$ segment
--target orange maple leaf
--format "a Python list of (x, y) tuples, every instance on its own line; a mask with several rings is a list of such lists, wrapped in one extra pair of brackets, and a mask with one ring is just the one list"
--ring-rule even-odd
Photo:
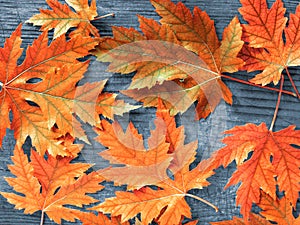
[[(244, 68), (250, 71), (255, 71), (262, 70), (262, 72), (256, 75), (251, 81), (256, 84), (266, 85), (272, 82), (276, 85), (281, 78), (282, 71), (286, 70), (289, 78), (294, 86), (293, 81), (288, 70), (288, 67), (293, 66), (300, 66), (299, 59), (300, 59), (299, 48), (300, 44), (299, 39), (300, 32), (299, 28), (300, 24), (300, 6), (297, 7), (295, 14), (291, 14), (288, 26), (286, 27), (287, 18), (284, 15), (286, 11), (281, 0), (277, 0), (269, 10), (268, 8), (266, 0), (241, 0), (242, 6), (239, 10), (242, 15), (249, 24), (243, 25), (244, 33), (244, 39), (247, 44), (245, 44), (240, 54), (246, 63)], [(284, 43), (283, 36), (284, 34), (286, 38)], [(298, 92), (295, 86), (294, 87), (296, 92)]]
[[(53, 9), (51, 10), (40, 9), (40, 14), (35, 15), (25, 22), (32, 23), (36, 26), (41, 26), (40, 30), (45, 31), (49, 30), (54, 29), (54, 38), (56, 38), (67, 32), (72, 26), (78, 28), (70, 34), (71, 36), (76, 35), (82, 35), (87, 36), (91, 34), (96, 37), (100, 36), (97, 28), (92, 25), (90, 21), (94, 20), (97, 16), (96, 0), (92, 0), (89, 6), (88, 0), (66, 0), (68, 5), (62, 4), (57, 0), (46, 0), (47, 4)], [(72, 7), (77, 12), (73, 12), (70, 7)]]
[(98, 213), (98, 215), (93, 214), (95, 213), (88, 212), (90, 213), (85, 212), (75, 211), (76, 212), (71, 212), (76, 215), (76, 216), (82, 223), (82, 225), (129, 225), (131, 224), (127, 221), (123, 223), (120, 222), (120, 217), (112, 217), (110, 220), (108, 217), (101, 213)]
[[(287, 199), (295, 207), (300, 187), (300, 171), (298, 166), (300, 162), (300, 150), (291, 145), (300, 145), (300, 131), (295, 130), (295, 126), (290, 126), (282, 130), (275, 132), (269, 131), (263, 122), (261, 125), (257, 126), (253, 124), (248, 124), (244, 126), (238, 126), (224, 133), (232, 135), (223, 139), (223, 141), (227, 146), (217, 151), (212, 157), (215, 161), (216, 165), (225, 167), (235, 160), (237, 164), (237, 170), (232, 176), (226, 187), (242, 182), (237, 192), (237, 204), (241, 206), (241, 212), (245, 218), (248, 218), (253, 203), (259, 203), (261, 198), (261, 190), (267, 193), (274, 199), (276, 199), (276, 184), (279, 188), (279, 191), (283, 191)], [(252, 153), (251, 157), (248, 153)]]
[[(181, 166), (188, 162), (195, 152), (194, 152), (198, 142), (192, 142), (188, 144), (184, 144), (185, 136), (183, 127), (176, 127), (175, 118), (171, 117), (168, 110), (166, 109), (161, 100), (157, 110), (157, 117), (154, 122), (156, 128), (151, 131), (151, 135), (148, 140), (148, 151), (144, 146), (145, 144), (142, 136), (131, 122), (125, 133), (119, 123), (115, 122), (112, 124), (106, 121), (101, 121), (102, 129), (95, 129), (98, 135), (95, 139), (109, 149), (98, 154), (108, 161), (112, 164), (118, 164), (118, 167), (111, 167), (98, 171), (105, 179), (114, 181), (117, 184), (127, 184), (129, 189), (137, 189), (147, 185), (154, 185), (168, 178), (167, 171), (168, 168), (174, 173), (183, 168)], [(121, 164), (125, 166), (120, 167)]]
[(283, 225), (298, 224), (300, 223), (300, 218), (295, 218), (293, 215), (293, 208), (290, 202), (285, 196), (280, 199), (277, 198), (275, 199), (272, 198), (267, 194), (263, 192), (261, 194), (261, 200), (258, 205), (263, 211), (259, 213), (268, 220), (270, 221), (277, 222), (277, 224)]
[(215, 29), (213, 20), (209, 18), (208, 14), (197, 7), (195, 7), (192, 14), (188, 8), (181, 2), (176, 5), (169, 0), (165, 1), (155, 0), (151, 0), (151, 2), (155, 8), (157, 13), (163, 18), (159, 21), (163, 24), (169, 25), (185, 48), (194, 52), (209, 66), (209, 69), (219, 74), (223, 72), (236, 72), (239, 67), (243, 65), (243, 61), (236, 57), (243, 44), (241, 40), (241, 29), (237, 18), (233, 19), (228, 27), (223, 31), (223, 38), (221, 42), (218, 39)]
[[(98, 114), (102, 113), (105, 117), (112, 118), (113, 114), (121, 114), (126, 111), (128, 105), (121, 101), (115, 101), (116, 95), (107, 93), (101, 94), (106, 81), (95, 82), (91, 84), (87, 83), (77, 87), (77, 82), (82, 78), (88, 67), (89, 61), (83, 62), (79, 62), (76, 58), (81, 58), (89, 54), (89, 50), (93, 49), (98, 42), (94, 38), (77, 36), (66, 42), (64, 35), (56, 39), (48, 47), (48, 41), (47, 32), (42, 33), (27, 50), (27, 55), (21, 65), (17, 65), (17, 61), (22, 54), (21, 43), (21, 27), (20, 25), (8, 40), (7, 38), (4, 48), (0, 48), (0, 84), (1, 88), (0, 97), (1, 120), (0, 133), (0, 145), (6, 132), (6, 128), (14, 129), (18, 147), (22, 145), (27, 137), (30, 136), (33, 144), (38, 151), (43, 154), (46, 148), (51, 155), (70, 155), (65, 146), (61, 144), (59, 138), (67, 133), (71, 134), (72, 137), (77, 137), (87, 142), (88, 141), (78, 120), (76, 120), (73, 113), (79, 116), (83, 121), (93, 125), (99, 125), (100, 122)], [(13, 120), (10, 122), (9, 116), (10, 110), (13, 114)], [(79, 149), (70, 154), (77, 155)]]
[(122, 222), (126, 221), (140, 213), (141, 213), (141, 220), (143, 225), (149, 224), (153, 219), (157, 219), (158, 223), (163, 224), (179, 224), (182, 216), (189, 218), (191, 218), (190, 208), (184, 198), (189, 197), (195, 198), (208, 204), (212, 205), (204, 200), (187, 192), (192, 189), (201, 189), (210, 184), (205, 180), (213, 174), (212, 170), (208, 166), (210, 163), (206, 161), (202, 161), (197, 167), (190, 171), (189, 170), (189, 164), (186, 164), (183, 168), (174, 175), (174, 180), (169, 178), (156, 185), (159, 189), (155, 190), (147, 186), (131, 192), (116, 191), (116, 197), (106, 199), (105, 202), (91, 208), (92, 210), (96, 210), (105, 213), (109, 213), (113, 216), (117, 216), (121, 215), (121, 220)]
[(227, 86), (220, 79), (223, 72), (235, 72), (243, 65), (243, 61), (236, 56), (244, 44), (241, 40), (242, 30), (238, 19), (234, 18), (224, 32), (222, 42), (218, 41), (213, 23), (205, 12), (196, 7), (193, 14), (181, 3), (175, 4), (169, 1), (151, 1), (159, 15), (163, 17), (160, 24), (151, 19), (139, 16), (140, 27), (144, 35), (131, 28), (113, 27), (114, 38), (102, 38), (98, 47), (94, 52), (98, 60), (112, 63), (108, 66), (108, 71), (126, 74), (137, 71), (128, 90), (121, 92), (135, 99), (143, 102), (145, 106), (157, 106), (160, 97), (171, 111), (172, 115), (184, 112), (196, 101), (198, 101), (196, 109), (198, 119), (207, 117), (215, 108), (222, 98), (228, 103), (232, 103), (231, 93)]
[[(80, 220), (82, 223), (82, 225), (130, 225), (131, 223), (127, 221), (123, 223), (121, 223), (120, 218), (120, 216), (116, 217), (113, 217), (110, 219), (102, 213), (99, 212), (97, 216), (93, 213), (89, 213), (76, 211), (77, 212), (73, 212)], [(142, 225), (142, 223), (136, 216), (134, 225)], [(190, 221), (190, 222), (181, 225), (196, 225), (198, 221)]]
[(158, 99), (158, 104), (156, 113), (156, 117), (159, 119), (163, 120), (163, 121), (165, 125), (165, 132), (166, 142), (169, 143), (169, 149), (168, 153), (172, 153), (181, 145), (182, 148), (183, 140), (185, 140), (184, 130), (184, 126), (177, 127), (175, 119), (173, 116), (171, 116), (167, 106), (165, 105), (161, 99)]
[(163, 133), (164, 127), (156, 122), (156, 130), (152, 132), (152, 136), (148, 139), (149, 149), (145, 150), (143, 139), (131, 122), (124, 134), (122, 128), (116, 121), (112, 124), (106, 121), (102, 121), (102, 130), (98, 129), (96, 130), (99, 136), (95, 139), (103, 145), (108, 147), (108, 150), (102, 151), (99, 155), (108, 160), (113, 164), (125, 165), (126, 166), (119, 167), (107, 168), (99, 171), (100, 174), (108, 180), (113, 180), (117, 185), (124, 184), (128, 184), (130, 187), (139, 188), (146, 185), (158, 183), (158, 182), (167, 177), (167, 169), (169, 166), (172, 159), (171, 155), (167, 154), (169, 149), (169, 144), (165, 142), (165, 137)]
[(90, 164), (78, 163), (71, 164), (70, 161), (73, 159), (67, 157), (63, 158), (59, 157), (55, 158), (49, 155), (47, 161), (36, 152), (31, 150), (31, 162), (29, 162), (22, 149), (16, 148), (12, 160), (14, 164), (9, 166), (9, 169), (17, 178), (6, 178), (6, 180), (14, 189), (18, 194), (4, 192), (0, 192), (11, 204), (14, 204), (16, 209), (24, 209), (24, 214), (31, 214), (37, 211), (42, 211), (41, 222), (46, 213), (50, 219), (59, 224), (61, 223), (61, 219), (74, 222), (77, 217), (75, 213), (78, 209), (65, 207), (68, 205), (79, 207), (97, 202), (97, 200), (85, 194), (94, 193), (104, 188), (99, 183), (105, 180), (95, 172), (88, 174), (83, 173), (92, 166)]
[(254, 225), (270, 225), (275, 223), (281, 225), (289, 225), (293, 224), (296, 225), (300, 223), (300, 218), (295, 218), (293, 214), (293, 208), (289, 201), (284, 196), (280, 199), (276, 198), (274, 199), (267, 194), (261, 190), (261, 199), (258, 205), (262, 210), (260, 213), (261, 216), (257, 215), (253, 213), (250, 213), (249, 220), (234, 217), (236, 218), (230, 221), (214, 222), (210, 224), (215, 225), (245, 225), (249, 224)]
[[(190, 170), (190, 164), (194, 161), (197, 147), (197, 142), (192, 142), (188, 144), (184, 144), (184, 131), (182, 127), (176, 128), (174, 118), (167, 115), (168, 111), (164, 107), (160, 99), (156, 122), (156, 130), (151, 132), (152, 136), (148, 140), (150, 146), (157, 146), (155, 152), (156, 156), (150, 157), (153, 151), (152, 149), (147, 152), (144, 151), (143, 142), (141, 136), (131, 124), (125, 134), (120, 128), (116, 128), (115, 124), (109, 126), (110, 128), (107, 133), (107, 125), (103, 122), (104, 130), (97, 139), (110, 149), (100, 154), (114, 163), (124, 164), (125, 168), (116, 168), (117, 172), (110, 173), (111, 169), (108, 169), (108, 173), (100, 171), (103, 176), (118, 183), (127, 184), (130, 190), (139, 183), (140, 189), (126, 192), (116, 192), (116, 197), (106, 199), (103, 204), (90, 208), (105, 213), (109, 213), (113, 216), (117, 216), (121, 215), (121, 222), (127, 221), (141, 212), (141, 224), (149, 224), (154, 218), (161, 224), (179, 224), (182, 217), (191, 218), (190, 208), (184, 198), (189, 197), (195, 198), (212, 206), (210, 203), (196, 196), (189, 194), (188, 191), (192, 189), (201, 189), (210, 184), (206, 179), (214, 174), (212, 165), (210, 160), (200, 162), (196, 168)], [(153, 180), (153, 177), (157, 177), (158, 171), (162, 168), (158, 167), (156, 171), (151, 170), (149, 175), (148, 170), (144, 170), (143, 166), (147, 169), (149, 164), (158, 164), (166, 158), (168, 159), (168, 168), (172, 173), (175, 179), (172, 179), (167, 176), (160, 176), (160, 180)], [(153, 189), (146, 185), (155, 185), (159, 189)], [(162, 122), (170, 127), (168, 129), (159, 123)], [(158, 149), (162, 141), (164, 148)], [(128, 173), (127, 168), (135, 168)], [(140, 164), (142, 168), (133, 167)], [(130, 148), (135, 147), (135, 151)], [(169, 161), (172, 156), (171, 164)], [(117, 133), (118, 139), (115, 138)], [(166, 169), (163, 169), (164, 174)]]

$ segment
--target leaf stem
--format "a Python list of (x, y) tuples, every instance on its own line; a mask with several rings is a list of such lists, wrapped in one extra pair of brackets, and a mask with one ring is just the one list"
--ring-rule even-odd
[(293, 87), (293, 89), (294, 89), (296, 94), (299, 99), (300, 99), (300, 95), (296, 86), (291, 76), (287, 67), (285, 69), (287, 73), (289, 79)]
[(215, 209), (216, 213), (217, 212), (219, 211), (218, 207), (217, 207), (208, 201), (204, 199), (194, 195), (186, 193), (185, 196), (193, 198), (202, 202), (206, 204)]
[(271, 87), (258, 85), (244, 80), (232, 77), (227, 75), (221, 74), (221, 77), (240, 83), (256, 87), (264, 89), (278, 92), (282, 92), (282, 93), (296, 97), (298, 97), (297, 94), (294, 93), (289, 91), (283, 90), (281, 90), (277, 88), (273, 88)]
[(43, 225), (44, 221), (44, 211), (42, 210), (41, 218), (40, 221), (40, 225)]
[(116, 15), (114, 13), (110, 13), (108, 14), (96, 17), (91, 21), (94, 21), (108, 17), (111, 17), (109, 16), (113, 17)]
[(276, 120), (277, 118), (279, 107), (281, 99), (283, 86), (284, 82), (284, 77), (285, 76), (281, 75), (280, 86), (280, 92), (279, 92), (277, 101), (275, 110), (271, 124), (269, 130), (272, 131)]

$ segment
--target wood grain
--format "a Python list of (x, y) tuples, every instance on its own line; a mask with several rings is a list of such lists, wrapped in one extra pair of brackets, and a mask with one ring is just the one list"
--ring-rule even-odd
[[(186, 125), (187, 135), (190, 140), (197, 138), (199, 142), (199, 157), (207, 158), (210, 154), (221, 146), (219, 140), (223, 137), (221, 133), (225, 130), (237, 125), (248, 123), (258, 124), (264, 121), (270, 125), (277, 97), (276, 93), (231, 82), (226, 82), (233, 92), (234, 100), (232, 107), (223, 103), (217, 108), (216, 112), (206, 120), (195, 124), (192, 111), (181, 116), (177, 119)], [(199, 224), (209, 224), (209, 222), (230, 219), (234, 216), (239, 216), (239, 210), (235, 205), (235, 192), (237, 188), (233, 187), (224, 191), (223, 189), (236, 166), (231, 165), (226, 169), (218, 169), (217, 174), (210, 179), (211, 186), (202, 190), (192, 191), (197, 195), (208, 200), (220, 208), (220, 212), (216, 213), (209, 207), (192, 199), (187, 200), (192, 209), (193, 219), (199, 219)], [(136, 13), (159, 20), (148, 0), (97, 0), (98, 11), (100, 15), (115, 12), (115, 18), (106, 18), (94, 23), (99, 29), (102, 36), (111, 35), (111, 25), (138, 28)], [(34, 14), (38, 13), (38, 8), (48, 8), (43, 0), (0, 0), (0, 38), (1, 46), (20, 22), (21, 24)], [(223, 29), (238, 12), (240, 5), (238, 0), (185, 0), (184, 3), (192, 9), (195, 5), (207, 11), (216, 24), (218, 34), (220, 38)], [(0, 224), (6, 225), (39, 224), (40, 216), (39, 212), (32, 215), (25, 215), (20, 211), (16, 210), (0, 195)], [(105, 89), (114, 92), (125, 89), (130, 82), (130, 77), (111, 74), (105, 71), (107, 65), (97, 62), (93, 62), (86, 76), (88, 81), (105, 78), (109, 78), (109, 84)], [(277, 130), (292, 124), (300, 125), (300, 105), (298, 100), (292, 97), (283, 95), (279, 115), (275, 128)], [(10, 157), (15, 143), (12, 131), (9, 131), (4, 141), (3, 151), (0, 151), (0, 191), (12, 191), (5, 181), (3, 177), (11, 176), (7, 168), (7, 164), (11, 163)], [(148, 136), (151, 124), (155, 111), (151, 109), (139, 109), (120, 119), (126, 124), (129, 120), (133, 121), (141, 132)], [(86, 146), (82, 154), (77, 161), (84, 161), (97, 164), (98, 169), (108, 164), (95, 155), (104, 148), (92, 140), (95, 135), (90, 127), (86, 127), (91, 138), (92, 144), (91, 146)], [(24, 23), (22, 31), (23, 45), (24, 49), (35, 38), (39, 35), (39, 28)], [(105, 190), (97, 195), (100, 200), (113, 195), (115, 190), (120, 190), (107, 183)], [(293, 12), (299, 1), (295, 0), (284, 0), (288, 13)], [(296, 85), (300, 86), (299, 68), (292, 68), (290, 72), (294, 75)], [(234, 76), (243, 79), (251, 78), (249, 74), (239, 73)], [(44, 225), (55, 224), (46, 217)], [(284, 89), (291, 90), (291, 86), (287, 81)], [(63, 224), (81, 224), (80, 222), (69, 223), (64, 220)], [(28, 142), (24, 147), (29, 148)]]

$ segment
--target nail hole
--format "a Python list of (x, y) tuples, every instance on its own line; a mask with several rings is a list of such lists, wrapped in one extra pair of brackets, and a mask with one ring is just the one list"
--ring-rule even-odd
[(40, 78), (31, 78), (25, 82), (27, 83), (31, 83), (32, 84), (41, 82), (43, 80)]
[(39, 105), (32, 101), (28, 100), (25, 101), (31, 106), (35, 107), (39, 107)]

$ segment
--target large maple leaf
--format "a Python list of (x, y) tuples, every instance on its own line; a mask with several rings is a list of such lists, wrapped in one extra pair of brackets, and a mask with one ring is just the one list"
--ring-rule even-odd
[[(96, 37), (100, 36), (97, 28), (92, 25), (90, 21), (96, 18), (98, 14), (97, 13), (96, 0), (92, 0), (89, 6), (88, 0), (65, 0), (69, 5), (62, 4), (57, 0), (46, 0), (47, 4), (53, 9), (51, 10), (40, 9), (40, 14), (35, 15), (25, 22), (32, 23), (37, 26), (41, 26), (41, 31), (46, 31), (54, 29), (54, 39), (65, 33), (72, 27), (76, 27), (76, 30), (71, 33), (71, 35), (83, 35), (87, 36), (91, 34)], [(73, 12), (70, 7), (72, 7), (77, 12)]]
[[(276, 185), (278, 185), (280, 191), (284, 192), (286, 199), (295, 207), (298, 198), (300, 177), (299, 162), (300, 164), (300, 151), (292, 145), (300, 146), (300, 131), (295, 130), (295, 126), (291, 126), (282, 130), (275, 132), (269, 131), (264, 123), (258, 126), (253, 124), (248, 124), (244, 126), (238, 126), (224, 133), (232, 135), (223, 139), (223, 141), (227, 146), (219, 150), (212, 156), (218, 166), (226, 166), (235, 160), (237, 164), (237, 170), (232, 176), (226, 187), (242, 182), (238, 190), (236, 202), (241, 206), (241, 212), (245, 218), (248, 218), (253, 203), (259, 203), (261, 196), (260, 189), (267, 193), (274, 199), (276, 199)], [(252, 153), (250, 157), (248, 153)]]
[(191, 171), (189, 171), (189, 164), (187, 164), (179, 171), (174, 176), (174, 180), (169, 178), (156, 185), (160, 188), (156, 190), (146, 186), (138, 190), (133, 190), (133, 192), (124, 192), (116, 191), (116, 197), (106, 199), (105, 202), (90, 209), (102, 211), (100, 212), (109, 213), (113, 216), (117, 216), (121, 215), (121, 222), (126, 221), (140, 213), (141, 213), (142, 224), (149, 224), (154, 218), (161, 224), (179, 224), (182, 216), (189, 218), (191, 218), (190, 208), (186, 202), (185, 197), (192, 197), (198, 199), (199, 198), (188, 193), (187, 192), (192, 189), (201, 189), (209, 184), (206, 180), (209, 177), (213, 174), (210, 168), (205, 165), (209, 162), (204, 161)]
[[(121, 224), (120, 217), (113, 217), (110, 219), (102, 213), (98, 213), (98, 215), (93, 214), (95, 213), (77, 212), (72, 212), (79, 218), (82, 223), (82, 225), (128, 225), (133, 224), (127, 221), (122, 223)], [(196, 225), (198, 221), (190, 221), (190, 222), (182, 224), (183, 225)], [(142, 223), (136, 216), (134, 225), (142, 225)]]
[[(99, 136), (95, 139), (108, 149), (98, 154), (108, 161), (112, 164), (117, 164), (119, 167), (111, 167), (98, 171), (105, 179), (114, 181), (117, 185), (124, 184), (129, 185), (129, 189), (137, 189), (146, 185), (155, 185), (163, 180), (168, 179), (167, 170), (168, 169), (175, 173), (182, 168), (180, 166), (185, 164), (194, 153), (197, 146), (197, 142), (192, 142), (188, 144), (184, 144), (185, 136), (183, 127), (176, 127), (175, 118), (170, 116), (169, 112), (160, 99), (157, 111), (157, 117), (154, 122), (156, 128), (152, 131), (147, 143), (144, 142), (143, 137), (134, 126), (131, 122), (124, 134), (121, 126), (116, 121), (112, 124), (106, 121), (101, 122), (102, 128), (95, 130)], [(146, 144), (149, 149), (144, 149)]]
[(245, 225), (249, 224), (254, 225), (270, 225), (275, 223), (281, 225), (296, 225), (300, 223), (300, 218), (295, 218), (293, 214), (293, 209), (289, 201), (285, 197), (279, 198), (274, 199), (265, 193), (263, 191), (261, 194), (261, 199), (258, 205), (262, 210), (260, 213), (261, 216), (257, 215), (253, 213), (250, 213), (249, 220), (245, 219), (238, 218), (234, 218), (230, 221), (214, 222), (210, 224), (215, 225)]
[[(247, 43), (243, 48), (240, 55), (246, 61), (245, 68), (249, 71), (263, 71), (256, 75), (251, 81), (257, 84), (267, 85), (272, 82), (276, 85), (281, 78), (282, 71), (286, 70), (291, 81), (293, 82), (288, 70), (288, 67), (293, 66), (299, 66), (300, 58), (299, 50), (300, 44), (299, 40), (300, 30), (300, 6), (297, 7), (295, 14), (291, 14), (288, 26), (286, 27), (287, 18), (284, 15), (286, 11), (281, 0), (277, 0), (269, 10), (268, 8), (266, 0), (241, 0), (242, 6), (239, 10), (242, 15), (249, 24), (243, 25), (244, 33), (244, 38)], [(284, 42), (283, 35), (286, 37)]]
[(73, 158), (65, 157), (63, 158), (59, 157), (55, 158), (49, 155), (47, 160), (32, 149), (31, 154), (31, 162), (29, 162), (27, 157), (24, 153), (22, 149), (16, 148), (12, 160), (14, 164), (9, 166), (9, 169), (17, 178), (6, 178), (6, 180), (14, 189), (17, 193), (0, 192), (11, 204), (14, 204), (16, 209), (24, 209), (24, 214), (31, 214), (38, 211), (42, 211), (41, 221), (46, 213), (49, 218), (55, 222), (60, 224), (62, 219), (69, 221), (73, 221), (77, 218), (76, 213), (79, 209), (66, 207), (66, 205), (80, 207), (97, 202), (97, 200), (85, 194), (94, 193), (104, 188), (99, 183), (105, 180), (95, 172), (88, 174), (83, 173), (92, 166), (90, 164), (80, 163), (69, 163)]
[[(105, 132), (106, 127), (104, 124), (104, 130), (97, 139), (102, 143), (110, 148), (101, 154), (101, 155), (113, 162), (119, 162), (127, 167), (116, 168), (118, 172), (113, 171), (109, 168), (107, 173), (100, 171), (101, 175), (119, 183), (126, 184), (131, 189), (135, 186), (141, 187), (140, 189), (126, 192), (116, 192), (116, 197), (106, 199), (104, 203), (94, 207), (91, 209), (100, 211), (104, 213), (109, 213), (113, 216), (117, 216), (121, 215), (121, 221), (123, 222), (141, 213), (141, 224), (148, 224), (155, 218), (159, 224), (179, 224), (182, 217), (186, 217), (191, 218), (190, 208), (185, 200), (185, 197), (192, 197), (212, 205), (206, 201), (196, 196), (189, 194), (188, 191), (192, 189), (201, 189), (210, 184), (206, 179), (214, 174), (212, 168), (211, 161), (201, 161), (195, 169), (190, 170), (190, 164), (194, 161), (197, 147), (197, 142), (192, 142), (188, 144), (184, 144), (184, 131), (182, 127), (176, 128), (174, 118), (167, 114), (168, 112), (163, 106), (160, 100), (160, 106), (157, 113), (159, 119), (156, 120), (156, 130), (152, 131), (152, 136), (150, 137), (149, 146), (156, 145), (156, 156), (151, 158), (146, 156), (152, 154), (153, 150), (147, 152), (143, 151), (143, 143), (140, 136), (137, 132), (131, 125), (125, 134), (118, 129), (113, 132)], [(173, 180), (167, 176), (157, 176), (162, 174), (160, 166), (156, 166), (157, 171), (148, 169), (149, 164), (159, 165), (161, 161), (171, 156), (172, 160), (168, 168), (173, 175)], [(158, 121), (162, 121), (170, 127), (164, 129), (163, 125), (158, 125)], [(161, 145), (161, 141), (169, 143), (163, 148), (158, 149)], [(125, 145), (135, 147), (135, 151), (124, 148)], [(130, 175), (127, 169), (128, 167), (134, 169)], [(153, 179), (153, 177), (159, 177), (161, 180)], [(120, 139), (115, 139), (117, 133)], [(140, 168), (133, 166), (141, 164)], [(154, 184), (157, 188), (153, 189)], [(166, 169), (163, 169), (164, 174)]]
[[(128, 105), (120, 101), (115, 101), (116, 94), (101, 93), (106, 81), (95, 82), (91, 84), (87, 83), (77, 87), (77, 83), (83, 76), (88, 67), (89, 61), (83, 62), (79, 62), (76, 58), (81, 58), (89, 54), (89, 50), (93, 49), (98, 42), (94, 38), (77, 36), (68, 41), (62, 36), (54, 40), (48, 47), (48, 41), (47, 32), (42, 33), (27, 50), (25, 59), (21, 65), (17, 65), (17, 61), (22, 54), (21, 43), (21, 26), (19, 26), (13, 34), (6, 41), (4, 48), (0, 48), (0, 85), (1, 89), (0, 96), (0, 116), (1, 120), (0, 131), (0, 145), (6, 132), (6, 128), (10, 128), (14, 130), (18, 146), (22, 145), (27, 137), (30, 136), (33, 144), (38, 151), (42, 153), (47, 149), (51, 155), (75, 155), (79, 150), (72, 152), (65, 151), (68, 149), (61, 142), (60, 137), (68, 133), (73, 137), (77, 137), (86, 141), (88, 141), (82, 129), (78, 120), (74, 117), (74, 113), (84, 121), (92, 125), (99, 125), (100, 122), (98, 114), (103, 114), (105, 117), (112, 118), (113, 114), (121, 114), (126, 111)], [(10, 121), (9, 114), (11, 111), (14, 118)]]
[(106, 121), (102, 121), (102, 130), (98, 129), (97, 132), (99, 135), (96, 140), (97, 140), (103, 145), (109, 148), (99, 154), (113, 164), (126, 165), (122, 167), (107, 168), (99, 172), (108, 180), (112, 180), (117, 184), (127, 184), (132, 187), (139, 188), (146, 185), (158, 183), (161, 179), (165, 179), (167, 176), (166, 172), (172, 159), (171, 155), (167, 154), (169, 149), (169, 144), (165, 142), (165, 137), (163, 133), (164, 129), (163, 125), (156, 123), (157, 129), (152, 132), (152, 136), (148, 139), (149, 146), (149, 150), (145, 150), (143, 138), (137, 131), (131, 122), (126, 132), (124, 134), (121, 126), (116, 121), (112, 125)]
[(157, 106), (159, 97), (163, 100), (173, 114), (184, 112), (191, 106), (193, 102), (198, 101), (196, 109), (196, 119), (205, 118), (214, 110), (222, 98), (228, 103), (232, 102), (231, 93), (227, 86), (221, 81), (222, 72), (235, 72), (243, 65), (243, 61), (236, 56), (244, 43), (241, 41), (242, 29), (237, 18), (234, 18), (224, 32), (222, 41), (218, 41), (213, 22), (205, 12), (196, 7), (193, 15), (183, 3), (174, 4), (168, 0), (166, 1), (151, 1), (159, 15), (163, 17), (160, 24), (151, 19), (139, 16), (140, 27), (143, 33), (142, 34), (131, 28), (113, 27), (114, 38), (107, 37), (102, 39), (95, 53), (100, 61), (111, 62), (108, 68), (109, 71), (126, 74), (137, 71), (128, 90), (121, 92), (137, 100), (144, 102), (144, 106)]

